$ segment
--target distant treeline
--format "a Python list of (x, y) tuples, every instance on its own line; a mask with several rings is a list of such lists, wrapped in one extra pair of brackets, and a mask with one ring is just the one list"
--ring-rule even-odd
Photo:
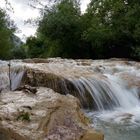
[[(83, 58), (102, 59), (114, 57), (123, 58), (130, 58), (140, 60), (140, 0), (91, 0), (87, 8), (85, 13), (81, 13), (80, 8), (80, 4), (79, 0), (62, 0), (57, 2), (52, 6), (48, 8), (47, 6), (43, 9), (41, 17), (37, 31), (37, 36), (28, 38), (25, 44), (18, 48), (12, 50), (12, 57), (19, 58), (34, 58), (40, 57), (44, 58), (51, 57), (74, 58)], [(7, 32), (9, 35), (9, 30), (1, 30), (1, 28), (4, 29), (0, 24), (0, 47), (3, 52), (0, 51), (0, 57), (5, 59), (5, 53), (8, 53), (10, 47), (5, 47), (10, 45), (6, 43), (8, 42)], [(7, 35), (3, 41), (2, 39), (4, 33)], [(6, 21), (3, 22), (6, 23)]]

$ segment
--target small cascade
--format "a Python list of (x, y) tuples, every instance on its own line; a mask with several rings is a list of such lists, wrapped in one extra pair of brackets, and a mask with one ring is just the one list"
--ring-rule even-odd
[(9, 63), (7, 62), (1, 62), (0, 65), (0, 69), (1, 67), (0, 72), (0, 92), (5, 91), (11, 90), (15, 90), (19, 86), (21, 81), (24, 74), (24, 67), (20, 65), (15, 64), (17, 63), (13, 63), (10, 65), (10, 69), (9, 67)]
[(24, 72), (24, 67), (18, 66), (17, 66), (13, 68), (10, 75), (12, 76), (10, 77), (12, 82), (11, 83), (11, 89), (14, 90), (18, 88), (20, 84), (25, 71)]
[[(13, 61), (11, 63), (10, 72), (9, 69), (8, 62), (4, 61), (0, 61), (0, 92), (10, 89), (10, 80), (11, 82), (11, 89), (14, 90), (19, 86), (22, 80), (23, 74), (24, 76), (24, 83), (22, 84), (27, 84), (31, 86), (40, 87), (46, 87), (52, 89), (57, 92), (61, 94), (69, 94), (73, 95), (79, 99), (84, 109), (93, 121), (95, 128), (103, 131), (105, 135), (105, 140), (138, 140), (140, 137), (139, 129), (140, 131), (140, 66), (140, 62), (135, 62), (120, 60), (70, 60), (66, 59), (54, 58), (55, 59), (39, 60), (38, 59), (31, 61), (33, 60), (19, 61), (17, 63)], [(25, 70), (24, 66), (26, 66), (26, 74), (24, 74)]]
[(127, 108), (125, 109), (135, 107), (140, 105), (139, 100), (138, 93), (136, 89), (129, 89), (128, 90), (127, 85), (124, 84), (122, 80), (114, 76), (109, 75), (108, 74), (106, 78), (100, 79), (93, 77), (88, 78), (82, 77), (80, 79), (76, 80), (71, 79), (71, 81), (76, 89), (78, 93), (78, 97), (84, 105), (85, 105), (90, 108), (93, 108), (97, 110), (108, 110), (113, 109), (118, 107)]
[(95, 61), (91, 60), (75, 60), (61, 59), (57, 58), (48, 60), (48, 63), (41, 63), (33, 64), (31, 63), (27, 66), (31, 68), (27, 72), (25, 84), (29, 84), (32, 86), (42, 86), (50, 88), (59, 93), (64, 94), (71, 94), (77, 97), (81, 102), (84, 108), (88, 108), (101, 111), (104, 110), (112, 110), (116, 108), (125, 108), (123, 109), (132, 108), (140, 105), (139, 100), (140, 95), (138, 92), (140, 80), (139, 79), (140, 76), (138, 75), (140, 71), (139, 68), (139, 63), (131, 62), (127, 61), (99, 60)]

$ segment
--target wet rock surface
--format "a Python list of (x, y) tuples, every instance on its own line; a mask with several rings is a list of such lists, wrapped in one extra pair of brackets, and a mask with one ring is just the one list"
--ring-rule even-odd
[[(114, 107), (118, 107), (127, 108), (139, 105), (139, 100), (137, 96), (140, 96), (140, 63), (132, 61), (119, 59), (101, 60), (78, 60), (54, 58), (55, 59), (39, 59), (17, 60), (11, 61), (11, 66), (9, 72), (8, 62), (0, 62), (0, 102), (0, 140), (14, 140), (12, 139), (21, 140), (103, 140), (103, 136), (101, 133), (97, 133), (94, 129), (89, 126), (89, 119), (85, 117), (80, 108), (81, 104), (85, 108), (90, 108), (99, 111), (99, 110), (114, 109)], [(124, 115), (116, 116), (122, 119), (122, 121), (127, 122), (132, 120), (134, 116), (126, 112)], [(10, 85), (13, 92), (8, 92)]]
[[(0, 92), (5, 91), (5, 89), (9, 89), (10, 87), (9, 83), (9, 79), (11, 80), (11, 89), (15, 90), (21, 86), (27, 85), (35, 87), (39, 87), (41, 86), (53, 89), (55, 91), (61, 94), (71, 94), (79, 99), (84, 108), (103, 109), (108, 108), (112, 103), (112, 107), (113, 106), (119, 103), (112, 101), (113, 95), (110, 96), (107, 92), (109, 91), (114, 94), (111, 85), (115, 78), (117, 83), (121, 85), (121, 84), (126, 88), (130, 89), (130, 90), (134, 88), (138, 93), (140, 97), (140, 63), (138, 62), (121, 59), (96, 60), (87, 60), (89, 59), (81, 60), (63, 59), (57, 58), (51, 58), (49, 59), (35, 59), (15, 60), (11, 61), (10, 76), (10, 79), (9, 77), (9, 73), (8, 62), (4, 62), (0, 64), (2, 68), (0, 71), (0, 86)], [(102, 105), (97, 105), (96, 101), (98, 93), (103, 96), (98, 100), (101, 100)], [(106, 103), (106, 98), (108, 100)]]
[[(26, 65), (26, 70), (23, 81), (23, 84), (25, 84), (38, 87), (41, 86), (50, 88), (59, 93), (64, 94), (69, 94), (74, 95), (74, 96), (79, 98), (80, 101), (84, 108), (92, 108), (96, 109), (98, 108), (103, 109), (108, 108), (111, 103), (113, 107), (117, 102), (112, 101), (112, 99), (114, 95), (109, 96), (106, 92), (108, 92), (109, 91), (113, 93), (111, 85), (115, 78), (117, 79), (118, 84), (122, 85), (127, 88), (130, 89), (136, 88), (134, 89), (138, 91), (140, 95), (140, 63), (138, 62), (126, 60), (117, 59), (101, 60), (82, 60), (62, 59), (58, 58), (56, 59), (42, 59), (24, 60), (22, 65)], [(96, 95), (97, 95), (96, 91), (103, 96), (100, 100), (101, 100), (102, 104), (98, 106), (96, 102)], [(114, 77), (114, 79), (111, 78)], [(105, 100), (108, 99), (108, 101)]]

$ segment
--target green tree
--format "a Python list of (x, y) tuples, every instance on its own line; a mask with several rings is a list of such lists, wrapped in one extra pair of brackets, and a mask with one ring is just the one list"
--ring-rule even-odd
[(139, 46), (139, 37), (137, 40), (136, 35), (138, 38), (137, 32), (140, 32), (138, 31), (140, 20), (139, 16), (140, 10), (140, 2), (137, 0), (133, 1), (113, 0), (103, 0), (105, 1), (99, 0), (92, 0), (87, 10), (87, 18), (90, 18), (89, 22), (90, 24), (87, 29), (84, 33), (84, 38), (90, 42), (91, 42), (92, 46), (92, 50), (94, 51), (97, 58), (119, 57), (131, 57), (133, 52), (134, 48)]
[(75, 0), (58, 0), (54, 5), (49, 8), (47, 6), (42, 13), (42, 17), (39, 23), (39, 27), (37, 33), (37, 38), (30, 38), (26, 41), (29, 48), (30, 57), (57, 57), (59, 56), (65, 58), (65, 57), (70, 58), (102, 58), (119, 57), (140, 59), (140, 1), (136, 0), (92, 0), (88, 6), (85, 14), (81, 14), (79, 1)]
[(16, 47), (15, 46), (12, 50), (12, 58), (17, 59), (24, 59), (28, 57), (29, 57), (28, 54), (28, 46), (24, 44), (23, 45)]
[(49, 9), (45, 9), (44, 16), (43, 14), (43, 19), (40, 21), (38, 31), (38, 37), (39, 37), (43, 38), (46, 49), (46, 56), (57, 57), (55, 56), (65, 57), (69, 58), (69, 57), (73, 58), (77, 58), (82, 57), (82, 52), (87, 49), (82, 48), (82, 44), (81, 35), (83, 30), (82, 27), (80, 17), (81, 19), (80, 6), (80, 5), (78, 1), (74, 0), (62, 0), (62, 1), (56, 4), (52, 7)]
[(14, 31), (13, 25), (10, 21), (9, 18), (1, 8), (0, 10), (0, 59), (7, 59), (11, 57), (11, 53), (12, 45), (13, 45), (11, 39), (11, 37)]
[(26, 46), (25, 44), (26, 48), (23, 49), (27, 52), (27, 56), (31, 58), (33, 58), (42, 57), (42, 56), (44, 52), (43, 42), (37, 38), (36, 37), (32, 37), (32, 36), (28, 38), (27, 37)]

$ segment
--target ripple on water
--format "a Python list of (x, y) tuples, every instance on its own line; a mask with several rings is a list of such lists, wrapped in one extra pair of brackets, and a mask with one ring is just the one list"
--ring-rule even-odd
[(91, 118), (93, 122), (93, 126), (94, 126), (96, 130), (101, 131), (103, 132), (105, 136), (105, 140), (140, 140), (140, 107), (136, 107), (136, 108), (131, 109), (128, 111), (120, 109), (117, 109), (113, 111), (94, 112), (89, 112), (87, 113), (90, 118)]

